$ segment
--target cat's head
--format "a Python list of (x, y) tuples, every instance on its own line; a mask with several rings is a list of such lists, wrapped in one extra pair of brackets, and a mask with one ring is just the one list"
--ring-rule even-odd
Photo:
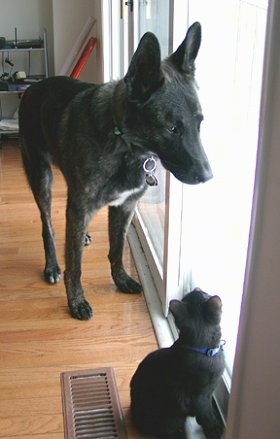
[(183, 342), (190, 344), (191, 346), (202, 345), (215, 345), (221, 339), (221, 333), (220, 324), (222, 312), (222, 303), (220, 297), (216, 295), (212, 296), (198, 288), (197, 288), (184, 296), (183, 300), (170, 300), (169, 309), (174, 318), (180, 334), (179, 336)]

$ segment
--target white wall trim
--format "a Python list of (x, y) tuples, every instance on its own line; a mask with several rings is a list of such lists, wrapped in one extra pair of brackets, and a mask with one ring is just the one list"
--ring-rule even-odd
[(145, 297), (158, 343), (159, 347), (167, 347), (175, 342), (167, 320), (163, 314), (162, 307), (147, 261), (140, 243), (134, 226), (131, 224), (128, 234), (128, 239), (131, 250), (133, 254), (135, 263)]
[(226, 439), (260, 439), (267, 438), (271, 439), (279, 437), (280, 423), (279, 413), (280, 401), (280, 389), (279, 376), (280, 354), (278, 339), (280, 328), (279, 312), (280, 308), (280, 241), (279, 237), (280, 223), (280, 150), (279, 146), (280, 132), (280, 56), (279, 52), (280, 30), (279, 22), (280, 12), (280, 2), (275, 0), (269, 2), (265, 53), (259, 139), (259, 147), (253, 208), (253, 212), (243, 299), (233, 374)]

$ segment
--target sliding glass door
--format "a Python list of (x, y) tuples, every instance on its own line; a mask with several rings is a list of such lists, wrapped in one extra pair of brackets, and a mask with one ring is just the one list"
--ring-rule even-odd
[[(223, 302), (223, 337), (227, 340), (226, 353), (228, 368), (230, 375), (233, 364), (243, 288), (254, 186), (262, 73), (267, 10), (267, 0), (215, 0), (209, 1), (201, 0), (175, 1), (171, 3), (166, 1), (139, 2), (138, 26), (140, 35), (147, 30), (153, 30), (160, 38), (164, 56), (177, 47), (184, 38), (188, 25), (198, 20), (202, 26), (202, 42), (196, 64), (196, 76), (204, 117), (201, 129), (202, 142), (209, 158), (214, 175), (212, 180), (203, 185), (193, 186), (183, 185), (159, 166), (159, 186), (150, 188), (139, 204), (135, 224), (159, 293), (165, 315), (168, 311), (168, 304), (171, 298), (180, 297), (186, 292), (197, 286), (212, 294), (220, 295)], [(169, 28), (169, 38), (165, 37)]]
[(162, 49), (162, 58), (176, 49), (183, 39), (190, 23), (198, 20), (202, 26), (202, 42), (196, 64), (196, 76), (204, 117), (201, 127), (202, 141), (213, 170), (214, 178), (205, 184), (196, 186), (182, 185), (158, 164), (157, 173), (159, 185), (149, 188), (140, 202), (133, 222), (140, 240), (162, 304), (164, 315), (168, 313), (168, 304), (171, 298), (180, 297), (195, 286), (199, 286), (210, 294), (219, 294), (223, 301), (223, 333), (227, 341), (226, 355), (230, 372), (233, 363), (244, 278), (254, 183), (258, 133), (259, 108), (267, 8), (267, 0), (135, 0), (131, 2), (107, 0), (111, 8), (111, 29), (115, 30), (111, 35), (112, 78), (117, 78), (125, 74), (131, 56), (144, 32), (151, 31), (157, 35)]
[[(200, 88), (199, 92), (204, 114), (204, 121), (201, 128), (202, 140), (213, 170), (214, 178), (202, 186), (192, 187), (184, 185), (183, 212), (184, 233), (182, 240), (184, 252), (181, 262), (184, 266), (186, 286), (198, 286), (211, 294), (219, 294), (223, 302), (223, 318), (222, 323), (223, 337), (227, 340), (226, 351), (227, 363), (231, 374), (235, 350), (246, 263), (254, 185), (258, 138), (261, 87), (267, 10), (267, 0), (235, 0), (221, 1), (189, 0), (189, 21), (199, 20), (202, 25), (202, 45), (197, 61), (197, 80)], [(220, 18), (217, 22), (217, 13)]]

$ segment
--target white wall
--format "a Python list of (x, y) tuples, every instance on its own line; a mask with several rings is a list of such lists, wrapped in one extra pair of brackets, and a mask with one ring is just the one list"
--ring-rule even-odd
[(42, 36), (43, 27), (48, 26), (50, 29), (51, 13), (51, 8), (52, 0), (1, 0), (0, 5), (0, 36), (4, 36), (8, 39), (14, 39), (14, 28), (18, 27), (18, 38), (38, 38), (39, 34)]
[(54, 40), (54, 62), (55, 74), (58, 74), (68, 55), (87, 20), (91, 16), (97, 20), (93, 28), (91, 36), (97, 36), (98, 42), (79, 78), (91, 82), (101, 82), (103, 74), (101, 51), (101, 0), (53, 0), (53, 18)]

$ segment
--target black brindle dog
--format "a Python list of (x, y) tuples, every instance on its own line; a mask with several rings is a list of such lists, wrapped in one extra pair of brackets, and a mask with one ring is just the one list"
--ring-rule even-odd
[(124, 271), (122, 259), (124, 240), (137, 202), (149, 184), (157, 183), (153, 173), (154, 161), (158, 157), (165, 168), (181, 181), (190, 184), (205, 182), (212, 177), (211, 169), (201, 143), (199, 133), (202, 114), (196, 91), (194, 76), (194, 62), (201, 43), (201, 28), (199, 23), (194, 23), (189, 29), (183, 42), (173, 54), (161, 63), (159, 42), (152, 33), (145, 33), (132, 59), (126, 76), (121, 80), (100, 85), (90, 84), (64, 77), (53, 77), (33, 85), (27, 89), (21, 101), (19, 116), (23, 163), (29, 183), (40, 211), (46, 262), (44, 273), (46, 281), (52, 284), (60, 281), (61, 273), (56, 257), (54, 235), (51, 220), (51, 195), (52, 175), (51, 164), (55, 163), (63, 173), (68, 187), (68, 194), (66, 214), (66, 238), (64, 279), (71, 315), (76, 318), (86, 320), (92, 316), (91, 305), (85, 300), (81, 282), (81, 261), (88, 223), (97, 210), (109, 204), (109, 230), (111, 271), (114, 282), (121, 291), (129, 293), (139, 293), (142, 287)]

